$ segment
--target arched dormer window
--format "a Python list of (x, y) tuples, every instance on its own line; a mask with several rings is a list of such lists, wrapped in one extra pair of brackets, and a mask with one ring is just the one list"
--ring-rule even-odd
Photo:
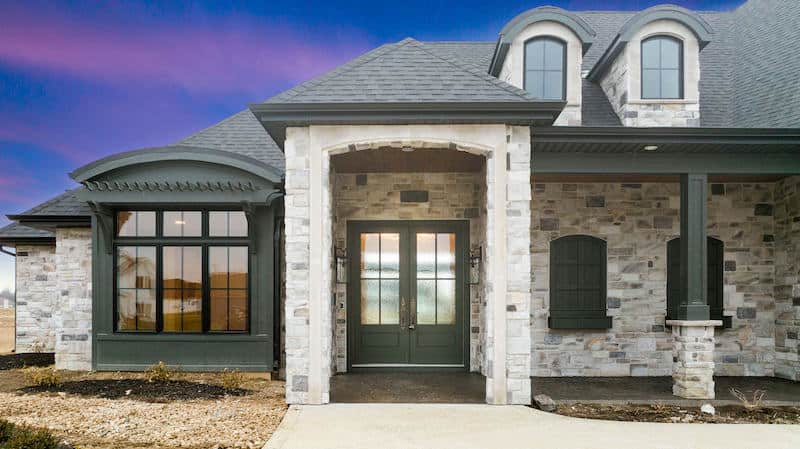
[(547, 36), (545, 37), (537, 37), (529, 40), (525, 43), (524, 64), (524, 89), (539, 100), (564, 100), (566, 96), (566, 42), (556, 38)]
[(683, 44), (681, 40), (670, 36), (658, 35), (643, 40), (641, 44), (641, 99), (683, 99)]

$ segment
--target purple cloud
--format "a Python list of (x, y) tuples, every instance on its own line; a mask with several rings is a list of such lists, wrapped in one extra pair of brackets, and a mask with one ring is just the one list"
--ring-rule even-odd
[(74, 15), (67, 11), (50, 11), (27, 7), (25, 2), (4, 4), (0, 22), (3, 32), (0, 41), (0, 60), (14, 66), (53, 71), (97, 82), (120, 84), (128, 83), (167, 84), (181, 87), (190, 92), (205, 93), (238, 92), (256, 95), (265, 93), (265, 86), (295, 82), (325, 71), (362, 52), (369, 46), (365, 39), (356, 33), (328, 33), (325, 39), (309, 37), (307, 30), (297, 29), (287, 24), (264, 19), (258, 23), (248, 17), (232, 17), (216, 25), (186, 22), (135, 24), (129, 22), (101, 23)]

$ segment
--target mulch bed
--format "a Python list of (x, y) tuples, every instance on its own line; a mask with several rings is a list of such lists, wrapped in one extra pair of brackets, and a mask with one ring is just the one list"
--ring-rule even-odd
[(588, 404), (559, 405), (555, 413), (567, 416), (583, 418), (619, 421), (646, 422), (679, 423), (758, 423), (781, 424), (800, 424), (800, 407), (763, 407), (755, 409), (748, 409), (741, 406), (717, 406), (715, 415), (702, 414), (698, 408), (673, 406), (657, 404), (649, 405), (625, 405), (615, 406)]
[(67, 381), (56, 387), (24, 387), (17, 391), (24, 393), (39, 393), (44, 392), (72, 394), (82, 396), (110, 399), (118, 399), (123, 398), (141, 400), (149, 402), (165, 402), (185, 400), (210, 400), (222, 398), (226, 396), (245, 396), (253, 392), (246, 389), (226, 389), (218, 385), (176, 380), (164, 382), (149, 382), (144, 379), (85, 379), (87, 380)]
[(0, 355), (0, 371), (13, 369), (17, 369), (25, 367), (35, 366), (39, 367), (51, 365), (55, 363), (53, 353), (20, 353), (16, 354), (12, 354)]

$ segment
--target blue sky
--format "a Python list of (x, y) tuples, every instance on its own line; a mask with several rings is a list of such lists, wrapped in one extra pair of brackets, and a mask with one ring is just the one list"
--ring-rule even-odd
[[(505, 22), (526, 9), (547, 4), (574, 10), (639, 10), (662, 2), (647, 0), (572, 0), (488, 2), (484, 0), (383, 2), (377, 1), (192, 1), (188, 2), (11, 0), (0, 2), (0, 166), (0, 226), (7, 224), (4, 214), (20, 212), (73, 186), (66, 173), (83, 164), (115, 152), (171, 143), (244, 108), (250, 102), (261, 101), (297, 83), (324, 72), (376, 46), (410, 36), (422, 40), (494, 40)], [(744, 0), (673, 0), (675, 4), (698, 10), (731, 10)], [(0, 290), (13, 286), (13, 263), (11, 258), (0, 254)]]

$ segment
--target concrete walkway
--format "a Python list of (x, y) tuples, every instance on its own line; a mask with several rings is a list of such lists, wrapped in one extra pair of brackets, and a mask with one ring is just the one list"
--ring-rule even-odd
[(505, 407), (481, 405), (427, 404), (332, 404), (323, 406), (292, 406), (277, 431), (264, 448), (271, 449), (339, 449), (349, 448), (390, 449), (458, 449), (573, 448), (588, 449), (592, 448), (725, 449), (773, 449), (800, 448), (800, 426), (776, 425), (672, 424), (628, 423), (570, 418), (519, 406)]

